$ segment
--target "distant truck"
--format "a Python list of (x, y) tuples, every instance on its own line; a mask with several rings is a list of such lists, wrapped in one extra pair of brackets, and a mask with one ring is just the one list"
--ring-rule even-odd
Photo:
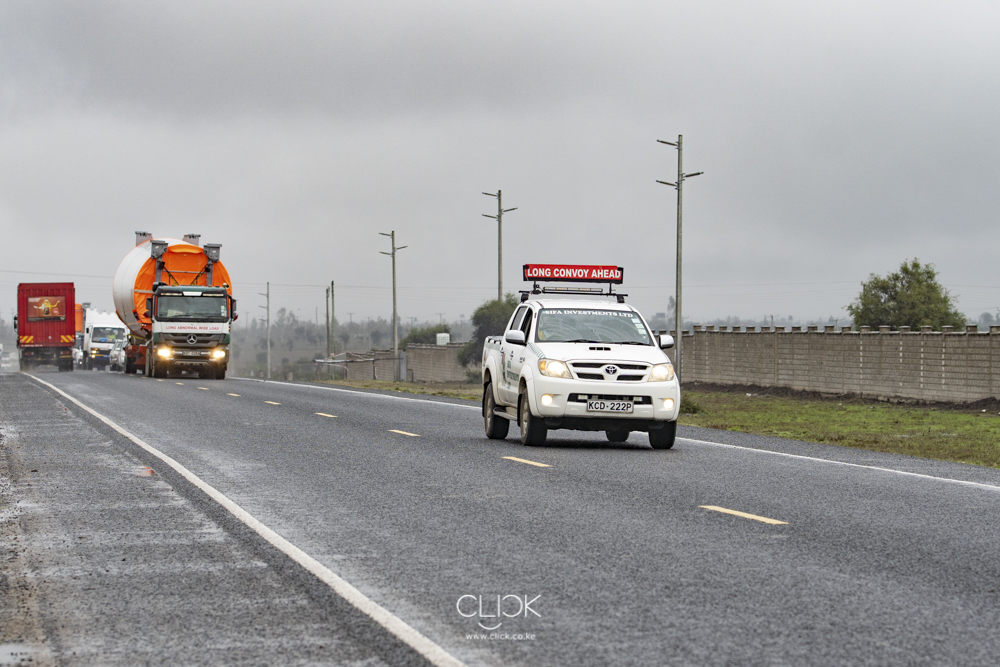
[(125, 338), (127, 331), (117, 317), (113, 314), (92, 309), (86, 309), (83, 316), (83, 365), (86, 370), (106, 370), (110, 364), (110, 353), (117, 340)]
[[(521, 305), (515, 310), (502, 336), (486, 338), (482, 358), (483, 414), (487, 438), (505, 439), (512, 421), (518, 424), (523, 445), (543, 445), (550, 429), (604, 431), (610, 442), (625, 442), (633, 431), (646, 432), (653, 449), (670, 449), (674, 444), (680, 407), (680, 387), (671, 363), (662, 350), (673, 347), (673, 337), (652, 332), (638, 310), (624, 303), (624, 295), (592, 287), (539, 288), (538, 282), (547, 281), (621, 284), (623, 269), (610, 266), (524, 265), (524, 279), (536, 281), (532, 290), (522, 292)], [(602, 301), (600, 297), (615, 297), (615, 302)], [(586, 299), (566, 297), (573, 295), (590, 297)]]
[(20, 283), (18, 287), (18, 311), (14, 320), (21, 371), (28, 371), (42, 365), (55, 365), (61, 371), (73, 371), (73, 347), (75, 339), (75, 289), (73, 283)]
[(220, 260), (221, 244), (206, 244), (204, 248), (199, 246), (200, 235), (188, 234), (181, 240), (166, 238), (155, 239), (148, 232), (136, 232), (136, 246), (126, 256), (116, 272), (113, 284), (113, 295), (117, 316), (129, 330), (129, 343), (125, 350), (125, 373), (135, 373), (141, 368), (147, 376), (161, 378), (173, 373), (195, 373), (204, 379), (224, 379), (230, 359), (231, 325), (237, 319), (236, 301), (232, 296), (232, 285), (228, 272)]

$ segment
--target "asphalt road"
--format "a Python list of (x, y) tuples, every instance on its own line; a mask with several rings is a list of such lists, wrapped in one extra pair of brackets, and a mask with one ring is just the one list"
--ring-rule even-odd
[[(597, 434), (552, 431), (547, 447), (525, 448), (515, 440), (487, 441), (478, 407), (466, 402), (246, 380), (153, 379), (96, 372), (37, 374), (189, 469), (244, 510), (450, 654), (469, 665), (667, 665), (994, 664), (1000, 649), (1000, 526), (1000, 471), (768, 438), (683, 428), (673, 451), (652, 451), (641, 433), (614, 447)], [(143, 662), (167, 655), (190, 664), (420, 664), (421, 658), (253, 533), (179, 475), (77, 406), (23, 375), (2, 376), (0, 400), (21, 406), (2, 414), (5, 442), (17, 440), (23, 469), (16, 481), (32, 498), (22, 520), (23, 559), (33, 575), (36, 635), (49, 637), (59, 663), (74, 649), (92, 657), (111, 650), (126, 665), (127, 646), (144, 646)], [(156, 558), (151, 581), (139, 584), (126, 568), (101, 574), (100, 606), (86, 598), (65, 559), (88, 562), (86, 552), (68, 556), (53, 535), (72, 533), (73, 521), (83, 521), (92, 535), (121, 533), (120, 521), (165, 524), (137, 542), (136, 558)], [(80, 518), (67, 490), (76, 471), (104, 466), (102, 481), (77, 492), (99, 496), (101, 508)], [(494, 617), (497, 595), (507, 616)]]

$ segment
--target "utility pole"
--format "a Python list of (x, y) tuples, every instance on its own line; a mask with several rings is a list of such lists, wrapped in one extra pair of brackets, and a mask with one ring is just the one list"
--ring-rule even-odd
[(446, 313), (440, 312), (437, 313), (439, 316), (439, 324), (443, 324), (443, 315)]
[(675, 343), (675, 372), (680, 384), (682, 371), (681, 366), (683, 333), (682, 304), (682, 217), (683, 183), (685, 179), (703, 174), (705, 172), (697, 172), (689, 174), (683, 174), (683, 136), (679, 135), (676, 143), (662, 140), (656, 140), (660, 143), (673, 146), (678, 150), (678, 169), (676, 183), (657, 180), (658, 183), (674, 187), (677, 192), (677, 217), (676, 276), (675, 317), (675, 329), (677, 336)]
[(271, 356), (270, 321), (270, 311), (269, 282), (267, 282), (266, 293), (258, 293), (262, 296), (266, 296), (266, 306), (258, 306), (266, 309), (266, 343), (267, 347), (266, 354), (266, 361), (267, 365), (266, 376), (267, 380), (271, 378)]
[(330, 288), (330, 318), (329, 322), (330, 332), (329, 338), (330, 344), (330, 352), (334, 357), (336, 354), (335, 321), (335, 288), (334, 281), (331, 281)]
[(518, 208), (502, 209), (502, 191), (498, 190), (496, 194), (484, 192), (482, 194), (496, 198), (498, 202), (498, 212), (496, 216), (485, 214), (482, 216), (497, 220), (498, 225), (498, 300), (503, 300), (502, 257), (502, 217), (504, 213), (516, 210)]
[(329, 359), (331, 348), (331, 337), (330, 314), (330, 288), (326, 288), (325, 302), (326, 310), (326, 330), (327, 346), (326, 355)]
[(397, 306), (396, 273), (396, 252), (408, 246), (401, 246), (397, 247), (395, 243), (395, 231), (390, 233), (380, 233), (380, 235), (390, 237), (392, 250), (389, 254), (380, 250), (381, 254), (391, 256), (392, 262), (393, 305), (392, 324), (393, 349), (394, 357), (394, 381), (400, 381), (400, 362), (398, 348)]

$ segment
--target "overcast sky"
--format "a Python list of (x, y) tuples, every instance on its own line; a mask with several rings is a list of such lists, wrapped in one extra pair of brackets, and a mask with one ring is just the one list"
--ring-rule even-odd
[(170, 238), (193, 232), (221, 245), (245, 318), (254, 315), (268, 280), (275, 306), (293, 307), (301, 318), (322, 317), (323, 285), (335, 279), (337, 319), (389, 316), (391, 309), (389, 243), (378, 232), (397, 231), (400, 316), (456, 319), (496, 292), (497, 235), (494, 200), (480, 193), (503, 188), (505, 216), (504, 290), (519, 290), (522, 263), (597, 263), (623, 265), (630, 299), (648, 315), (663, 310), (674, 289), (676, 202), (675, 191), (654, 181), (676, 179), (677, 151), (655, 141), (684, 135), (686, 171), (706, 171), (684, 187), (685, 316), (704, 320), (722, 316), (841, 317), (869, 273), (888, 273), (910, 257), (930, 262), (969, 317), (1000, 308), (996, 237), (1000, 195), (1000, 4), (993, 2), (376, 2), (50, 2), (5, 0), (0, 9), (0, 311), (9, 319), (19, 281), (74, 280), (80, 300), (111, 310), (111, 278), (139, 229)]

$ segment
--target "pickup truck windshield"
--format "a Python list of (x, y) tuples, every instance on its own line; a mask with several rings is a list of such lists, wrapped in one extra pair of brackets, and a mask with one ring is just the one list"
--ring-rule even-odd
[(125, 333), (124, 329), (109, 327), (94, 327), (91, 334), (91, 340), (94, 342), (113, 342), (119, 338), (123, 338)]
[(162, 320), (209, 321), (224, 321), (228, 320), (227, 298), (219, 293), (210, 295), (189, 296), (175, 295), (162, 295), (158, 297), (156, 315), (157, 319)]
[(535, 338), (536, 342), (584, 342), (653, 345), (651, 335), (639, 316), (635, 313), (627, 311), (584, 309), (557, 309), (550, 308), (539, 311)]

